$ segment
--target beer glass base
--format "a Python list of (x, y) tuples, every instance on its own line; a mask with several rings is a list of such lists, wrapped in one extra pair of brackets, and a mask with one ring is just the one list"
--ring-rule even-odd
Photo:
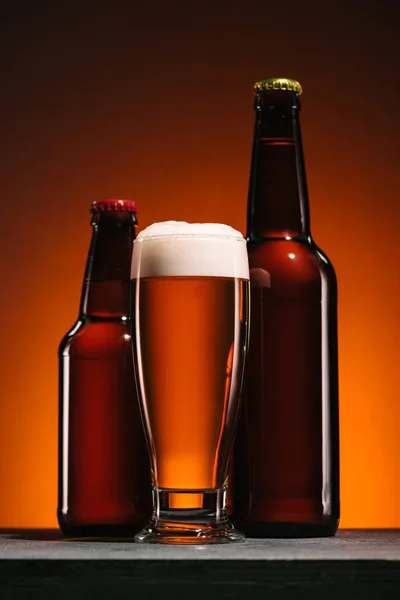
[(219, 490), (167, 490), (156, 488), (153, 490), (154, 508), (153, 517), (147, 526), (135, 536), (135, 541), (142, 543), (153, 543), (177, 545), (204, 544), (222, 544), (240, 542), (245, 541), (245, 536), (234, 528), (228, 517), (225, 504), (226, 494), (226, 487)]

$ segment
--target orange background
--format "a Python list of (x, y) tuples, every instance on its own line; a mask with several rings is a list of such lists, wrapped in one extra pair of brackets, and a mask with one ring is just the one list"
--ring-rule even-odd
[(339, 278), (341, 475), (342, 527), (400, 527), (400, 434), (399, 298), (398, 255), (399, 192), (398, 45), (398, 8), (378, 10), (377, 4), (358, 1), (317, 4), (287, 0), (275, 6), (252, 0), (244, 2), (151, 2), (147, 8), (124, 2), (35, 2), (22, 9), (22, 3), (5, 0), (0, 8), (2, 91), (0, 98), (1, 150), (1, 216), (0, 477), (0, 526), (55, 526), (57, 465), (57, 345), (76, 318), (90, 233), (88, 206), (93, 200), (109, 197), (133, 197), (139, 202), (141, 228), (155, 220), (176, 219), (226, 222), (244, 232), (251, 145), (253, 131), (252, 84), (257, 79), (274, 75), (298, 78), (304, 87), (302, 122), (314, 238), (333, 260)]

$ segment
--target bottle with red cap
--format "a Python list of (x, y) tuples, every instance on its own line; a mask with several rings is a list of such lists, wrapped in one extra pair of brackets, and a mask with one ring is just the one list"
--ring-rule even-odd
[(68, 536), (130, 536), (142, 527), (151, 514), (151, 490), (149, 460), (138, 405), (132, 359), (129, 291), (132, 248), (137, 223), (135, 202), (127, 200), (106, 200), (93, 203), (91, 208), (93, 232), (86, 266), (78, 320), (61, 341), (59, 349), (59, 459), (58, 520), (61, 531)]

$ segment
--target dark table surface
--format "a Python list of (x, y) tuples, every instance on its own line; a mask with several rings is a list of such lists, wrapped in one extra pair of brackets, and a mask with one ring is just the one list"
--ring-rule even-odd
[(400, 600), (400, 530), (342, 530), (333, 538), (247, 540), (241, 544), (206, 546), (173, 546), (136, 544), (128, 540), (67, 540), (54, 530), (9, 530), (0, 532), (0, 600), (11, 598), (87, 598), (135, 599), (170, 598), (247, 598), (302, 598), (337, 599), (396, 598)]

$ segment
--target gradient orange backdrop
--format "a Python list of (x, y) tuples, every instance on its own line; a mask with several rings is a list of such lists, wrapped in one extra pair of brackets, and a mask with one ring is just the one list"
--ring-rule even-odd
[(284, 1), (279, 7), (263, 2), (159, 2), (127, 8), (127, 2), (82, 2), (77, 5), (60, 2), (36, 2), (24, 8), (20, 2), (3, 2), (0, 9), (2, 88), (0, 100), (1, 148), (1, 206), (0, 487), (0, 526), (55, 526), (57, 466), (57, 345), (76, 318), (90, 232), (88, 207), (93, 200), (109, 197), (126, 197), (138, 200), (141, 228), (156, 220), (177, 219), (226, 222), (245, 232), (246, 201), (253, 127), (252, 83), (269, 75), (299, 78), (304, 88), (302, 122), (314, 238), (333, 260), (339, 280), (341, 476), (342, 527), (399, 527), (400, 411), (399, 321), (400, 279), (398, 275), (399, 167), (397, 100), (399, 96), (398, 37), (399, 8), (378, 9), (378, 4), (355, 1), (325, 3)]

